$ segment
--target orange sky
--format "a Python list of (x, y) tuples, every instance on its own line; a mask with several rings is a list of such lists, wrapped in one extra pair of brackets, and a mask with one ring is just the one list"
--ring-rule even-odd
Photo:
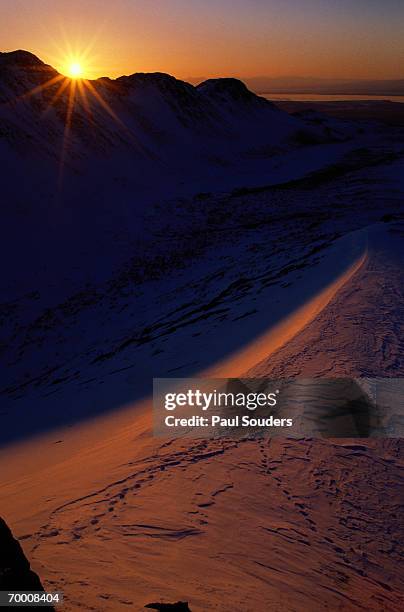
[(84, 64), (85, 76), (93, 78), (104, 75), (113, 77), (138, 71), (166, 71), (181, 78), (219, 76), (312, 76), (336, 78), (404, 78), (404, 38), (401, 30), (404, 23), (404, 0), (84, 0), (1, 0), (0, 40), (3, 51), (23, 48), (33, 52), (62, 71), (66, 71), (67, 56), (82, 56), (85, 49), (90, 48)]

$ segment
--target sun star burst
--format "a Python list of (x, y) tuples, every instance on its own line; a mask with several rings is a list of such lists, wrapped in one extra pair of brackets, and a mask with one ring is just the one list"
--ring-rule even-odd
[(81, 78), (83, 75), (83, 68), (80, 62), (78, 61), (73, 61), (69, 64), (68, 69), (68, 74), (70, 78), (76, 78), (74, 79)]

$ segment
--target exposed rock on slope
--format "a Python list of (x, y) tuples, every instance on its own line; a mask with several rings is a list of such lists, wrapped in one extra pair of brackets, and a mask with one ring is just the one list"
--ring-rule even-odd
[(44, 590), (40, 580), (36, 573), (31, 570), (29, 562), (25, 556), (21, 546), (18, 541), (14, 538), (10, 530), (4, 520), (0, 518), (0, 591), (42, 591)]
[(145, 608), (148, 608), (160, 611), (161, 612), (191, 612), (187, 602), (180, 601), (172, 604), (168, 603), (151, 603), (146, 605)]

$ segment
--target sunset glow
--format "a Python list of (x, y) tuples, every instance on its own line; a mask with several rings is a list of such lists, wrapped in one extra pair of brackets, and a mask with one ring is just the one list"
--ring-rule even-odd
[(402, 529), (404, 443), (404, 0), (0, 0), (0, 191), (1, 199), (0, 362), (0, 607), (45, 607), (56, 612), (153, 610), (163, 612), (327, 612), (404, 612)]
[(69, 64), (68, 71), (68, 76), (75, 79), (84, 77), (83, 76), (83, 69), (82, 65), (78, 62), (77, 61), (73, 61), (73, 62)]
[(93, 121), (93, 111), (97, 108), (111, 117), (122, 130), (127, 131), (125, 125), (112, 108), (104, 96), (105, 91), (96, 81), (92, 81), (93, 60), (96, 56), (93, 51), (95, 40), (85, 47), (80, 48), (78, 44), (73, 48), (71, 42), (65, 40), (65, 50), (57, 45), (57, 53), (54, 57), (54, 64), (58, 72), (45, 81), (28, 90), (22, 97), (29, 98), (34, 96), (41, 92), (48, 91), (49, 101), (43, 113), (43, 118), (60, 103), (64, 109), (64, 126), (62, 143), (59, 160), (59, 178), (61, 183), (67, 154), (71, 144), (71, 135), (77, 113), (81, 114), (81, 120)]
[[(375, 0), (339, 0), (219, 0), (205, 3), (200, 0), (138, 1), (117, 0), (113, 3), (96, 0), (86, 3), (76, 0), (42, 1), (20, 0), (16, 11), (14, 0), (3, 0), (0, 30), (3, 49), (28, 49), (67, 76), (72, 76), (65, 58), (79, 59), (84, 78), (93, 79), (104, 76), (115, 77), (136, 72), (166, 72), (186, 80), (192, 77), (229, 76), (248, 77), (267, 76), (276, 77), (285, 76), (333, 78), (393, 79), (403, 77), (404, 49), (402, 26), (404, 15), (404, 3), (399, 0), (387, 0), (383, 3)], [(82, 61), (80, 51), (91, 47), (91, 54)], [(70, 44), (72, 55), (66, 53)]]

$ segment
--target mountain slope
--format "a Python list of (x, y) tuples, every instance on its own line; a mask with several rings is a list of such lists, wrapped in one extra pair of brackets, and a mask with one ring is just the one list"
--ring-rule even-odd
[[(400, 132), (372, 124), (345, 128), (340, 141), (318, 144), (325, 131), (322, 117), (312, 113), (309, 123), (281, 113), (233, 80), (211, 80), (195, 88), (163, 74), (136, 75), (91, 83), (100, 98), (88, 114), (80, 96), (68, 113), (69, 89), (54, 97), (63, 80), (50, 68), (23, 52), (0, 57), (1, 117), (0, 157), (4, 184), (2, 252), (0, 464), (2, 512), (25, 547), (49, 591), (57, 587), (66, 592), (66, 610), (139, 610), (146, 602), (186, 600), (192, 610), (284, 611), (367, 610), (395, 612), (403, 608), (402, 576), (402, 444), (400, 440), (337, 441), (312, 439), (164, 440), (152, 436), (150, 395), (152, 376), (189, 376), (224, 363), (234, 373), (234, 356), (248, 356), (243, 365), (256, 375), (402, 375), (402, 332), (404, 152)], [(27, 96), (28, 91), (54, 77), (53, 85)], [(289, 335), (278, 334), (286, 317), (293, 321)]]
[[(85, 260), (84, 273), (77, 271), (77, 277), (98, 276), (102, 267), (106, 274), (127, 259), (135, 244), (148, 230), (148, 210), (156, 203), (201, 192), (225, 190), (254, 181), (265, 182), (277, 166), (279, 155), (293, 153), (302, 134), (312, 143), (327, 138), (322, 128), (290, 116), (247, 90), (241, 82), (231, 79), (211, 81), (196, 87), (164, 74), (136, 74), (112, 80), (106, 78), (85, 82), (69, 81), (28, 52), (17, 51), (0, 55), (0, 160), (2, 171), (2, 218), (4, 238), (0, 247), (0, 256), (10, 258), (11, 264), (2, 280), (0, 294), (16, 295), (23, 290), (28, 292), (70, 275), (72, 267), (81, 269)], [(302, 165), (321, 162), (313, 152), (295, 168), (298, 174)]]
[[(103, 78), (93, 81), (71, 82), (26, 51), (0, 54), (0, 122), (3, 139), (13, 148), (21, 146), (23, 136), (32, 146), (48, 144), (45, 150), (56, 155), (60, 137), (64, 135), (66, 118), (71, 111), (71, 149), (68, 153), (68, 160), (74, 167), (75, 156), (79, 154), (81, 164), (89, 154), (102, 157), (107, 150), (131, 152), (133, 159), (161, 160), (172, 169), (187, 161), (189, 166), (197, 161), (211, 161), (217, 156), (217, 163), (224, 163), (260, 144), (277, 145), (306, 127), (303, 122), (286, 114), (267, 101), (248, 91), (244, 84), (234, 79), (220, 79), (203, 83), (196, 87), (165, 74), (135, 74), (113, 80)], [(74, 106), (69, 110), (69, 101), (74, 95)], [(306, 129), (316, 137), (313, 128)], [(172, 158), (173, 149), (177, 157)]]
[[(4, 592), (7, 591), (43, 591), (43, 587), (39, 578), (35, 572), (33, 572), (20, 544), (13, 536), (9, 528), (3, 519), (0, 517), (0, 590)], [(54, 609), (50, 604), (46, 609)]]

